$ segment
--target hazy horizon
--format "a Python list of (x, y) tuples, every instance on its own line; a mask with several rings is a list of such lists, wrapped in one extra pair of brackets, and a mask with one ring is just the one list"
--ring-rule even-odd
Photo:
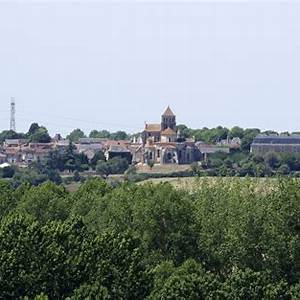
[(193, 128), (224, 126), (256, 127), (264, 130), (271, 129), (279, 131), (300, 131), (298, 112), (300, 108), (299, 72), (300, 68), (300, 4), (295, 3), (261, 2), (248, 3), (228, 2), (191, 2), (187, 3), (171, 2), (104, 2), (74, 3), (61, 2), (49, 3), (0, 3), (0, 35), (1, 39), (0, 56), (0, 131), (8, 129), (10, 97), (15, 97), (17, 108), (16, 118), (18, 131), (26, 131), (31, 123), (35, 121), (47, 127), (51, 134), (58, 133), (66, 134), (75, 128), (80, 128), (88, 134), (92, 129), (124, 130), (128, 132), (136, 132), (142, 130), (145, 122), (160, 122), (160, 116), (169, 104), (177, 116), (177, 122)]

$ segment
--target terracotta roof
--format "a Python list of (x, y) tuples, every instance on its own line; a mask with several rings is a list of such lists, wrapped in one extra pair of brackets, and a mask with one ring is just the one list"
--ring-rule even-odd
[(115, 145), (111, 145), (109, 149), (109, 152), (124, 153), (130, 152), (131, 151), (126, 148), (121, 146)]
[(80, 138), (79, 140), (79, 144), (101, 144), (107, 141), (109, 139), (105, 138)]
[(8, 148), (5, 150), (5, 154), (9, 155), (14, 154), (12, 155), (17, 154), (21, 153), (20, 149), (18, 148)]
[(168, 106), (166, 110), (163, 115), (164, 116), (175, 116), (173, 112), (172, 111), (169, 106)]
[(153, 132), (155, 131), (159, 131), (160, 133), (161, 129), (161, 124), (146, 124), (145, 129), (147, 131)]
[(124, 140), (107, 140), (105, 144), (105, 147), (108, 148), (111, 146), (117, 146), (128, 147), (126, 146), (130, 145), (130, 141)]
[(162, 135), (176, 135), (176, 132), (170, 128), (168, 126), (168, 128), (164, 130), (161, 134)]

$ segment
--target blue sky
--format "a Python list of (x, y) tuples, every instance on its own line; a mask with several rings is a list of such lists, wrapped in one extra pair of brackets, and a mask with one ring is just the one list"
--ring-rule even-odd
[(144, 121), (159, 122), (161, 114), (168, 104), (177, 115), (178, 121), (194, 128), (209, 127), (220, 125), (231, 127), (235, 125), (282, 131), (288, 130), (293, 131), (300, 130), (299, 118), (300, 106), (300, 5), (295, 2), (211, 2), (162, 1), (82, 2), (57, 2), (48, 3), (0, 3), (0, 130), (8, 129), (9, 121), (9, 98), (15, 96), (17, 104), (17, 130), (26, 131), (32, 121), (37, 121), (48, 127), (52, 134), (58, 132), (65, 134), (78, 126), (87, 132), (93, 129), (125, 130), (131, 132), (142, 130)]

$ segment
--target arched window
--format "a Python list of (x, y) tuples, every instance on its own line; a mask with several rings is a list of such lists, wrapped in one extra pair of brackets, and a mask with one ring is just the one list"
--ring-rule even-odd
[(158, 148), (157, 153), (157, 157), (160, 158), (160, 150)]

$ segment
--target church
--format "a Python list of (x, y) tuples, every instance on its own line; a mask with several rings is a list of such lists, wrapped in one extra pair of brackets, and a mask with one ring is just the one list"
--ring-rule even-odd
[(141, 137), (142, 141), (142, 145), (137, 150), (135, 157), (135, 162), (140, 162), (144, 164), (151, 162), (155, 164), (191, 164), (192, 162), (200, 160), (200, 153), (198, 149), (195, 145), (195, 141), (182, 138), (176, 124), (176, 117), (169, 106), (162, 115), (160, 123), (152, 124), (145, 124), (145, 127)]

